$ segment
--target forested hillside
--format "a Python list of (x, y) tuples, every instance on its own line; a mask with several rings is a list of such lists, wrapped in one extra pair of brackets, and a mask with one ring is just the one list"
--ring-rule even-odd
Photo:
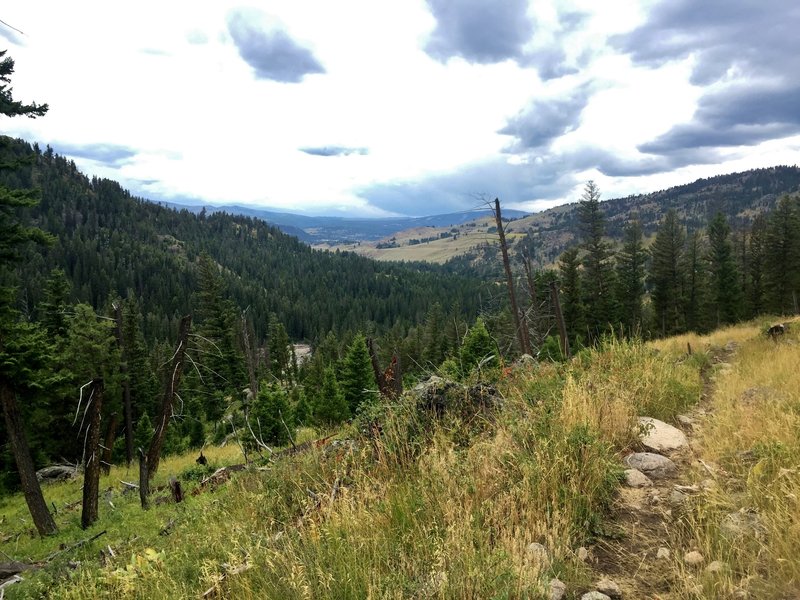
[(72, 163), (48, 150), (43, 152), (22, 142), (15, 142), (11, 148), (18, 157), (35, 150), (35, 164), (11, 173), (3, 173), (3, 182), (11, 187), (39, 187), (42, 193), (39, 205), (29, 209), (32, 222), (56, 238), (50, 247), (29, 247), (29, 258), (19, 267), (23, 289), (24, 310), (34, 316), (43, 296), (44, 283), (52, 268), (63, 268), (72, 288), (71, 299), (100, 308), (112, 297), (136, 295), (144, 313), (144, 330), (146, 339), (164, 338), (165, 332), (175, 333), (179, 316), (194, 309), (193, 297), (198, 287), (198, 258), (204, 251), (218, 264), (229, 298), (240, 308), (250, 307), (258, 337), (265, 337), (269, 313), (274, 313), (294, 340), (316, 340), (331, 330), (341, 332), (374, 327), (385, 329), (398, 325), (405, 329), (423, 319), (432, 302), (459, 303), (465, 314), (475, 314), (479, 301), (479, 284), (474, 280), (446, 275), (426, 265), (404, 266), (383, 265), (348, 253), (317, 252), (259, 219), (218, 213), (206, 215), (168, 209), (131, 196), (114, 181), (86, 178)]

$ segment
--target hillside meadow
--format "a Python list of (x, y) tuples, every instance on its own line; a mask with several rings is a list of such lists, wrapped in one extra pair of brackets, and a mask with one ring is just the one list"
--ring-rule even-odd
[[(138, 469), (115, 466), (101, 481), (100, 519), (90, 530), (80, 530), (81, 478), (43, 488), (61, 532), (52, 538), (37, 537), (21, 495), (0, 499), (0, 550), (5, 558), (43, 566), (21, 573), (23, 581), (4, 588), (8, 598), (551, 598), (553, 578), (565, 583), (567, 598), (578, 598), (608, 571), (628, 590), (655, 589), (621, 564), (598, 564), (585, 557), (610, 540), (623, 548), (630, 533), (619, 522), (618, 496), (623, 485), (623, 456), (640, 448), (636, 417), (645, 415), (676, 424), (678, 414), (692, 414), (691, 456), (680, 476), (686, 486), (713, 478), (681, 511), (674, 510), (667, 531), (653, 532), (653, 548), (666, 545), (673, 557), (662, 562), (655, 598), (788, 598), (800, 583), (800, 471), (800, 322), (791, 323), (788, 334), (776, 343), (763, 334), (770, 321), (765, 319), (702, 336), (686, 335), (650, 343), (608, 341), (596, 350), (584, 350), (568, 363), (527, 363), (473, 376), (463, 387), (446, 387), (435, 410), (412, 391), (396, 401), (370, 405), (351, 423), (336, 431), (299, 430), (296, 443), (335, 436), (307, 451), (270, 459), (269, 452), (226, 480), (200, 484), (219, 467), (243, 462), (235, 439), (223, 447), (205, 446), (208, 466), (195, 464), (196, 453), (166, 458), (152, 485), (157, 488), (177, 476), (187, 496), (176, 505), (166, 489), (154, 492), (150, 510), (141, 510), (137, 493), (124, 493), (122, 481), (137, 482)], [(682, 559), (686, 549), (696, 549), (725, 566), (713, 571), (689, 568)], [(723, 522), (739, 510), (758, 525), (742, 529), (733, 542)], [(491, 401), (475, 403), (462, 390), (489, 389)], [(641, 560), (654, 561), (648, 547)], [(84, 545), (74, 544), (103, 533)]]

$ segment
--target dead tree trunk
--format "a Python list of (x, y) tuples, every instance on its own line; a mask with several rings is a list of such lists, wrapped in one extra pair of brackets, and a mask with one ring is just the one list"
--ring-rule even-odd
[(169, 364), (158, 418), (155, 425), (155, 429), (147, 455), (147, 465), (148, 477), (152, 478), (157, 470), (160, 460), (160, 456), (169, 422), (173, 414), (173, 405), (176, 393), (182, 376), (184, 360), (191, 323), (191, 315), (186, 315), (181, 319), (176, 350)]
[(36, 474), (34, 465), (28, 445), (16, 400), (15, 394), (9, 382), (4, 378), (0, 378), (0, 398), (5, 419), (7, 433), (20, 477), (22, 490), (34, 523), (40, 535), (49, 535), (57, 532), (57, 527), (45, 502)]
[[(255, 353), (251, 339), (251, 327), (246, 317), (246, 313), (244, 311), (241, 316), (242, 336), (242, 341), (243, 345), (251, 395), (252, 399), (258, 398), (258, 383), (256, 373), (256, 367), (257, 357)], [(244, 407), (245, 419), (249, 418), (250, 398), (245, 398)]]
[(110, 417), (103, 443), (103, 450), (101, 462), (101, 466), (105, 474), (109, 474), (112, 463), (112, 452), (116, 437), (116, 433), (119, 420), (117, 412), (113, 412)]
[(372, 338), (368, 338), (367, 343), (374, 375), (379, 391), (382, 396), (388, 396), (388, 387), (382, 370), (381, 370), (376, 351), (374, 347), (374, 342)]
[(92, 382), (86, 409), (89, 415), (84, 452), (84, 474), (83, 497), (81, 524), (82, 528), (86, 529), (98, 519), (98, 504), (101, 450), (99, 445), (100, 439), (100, 428), (101, 414), (104, 391), (103, 378), (96, 378)]
[(121, 352), (120, 373), (122, 377), (123, 391), (123, 407), (125, 427), (126, 459), (127, 464), (129, 467), (133, 459), (133, 447), (134, 439), (130, 382), (130, 378), (128, 368), (128, 351), (122, 335), (122, 314), (120, 304), (114, 303), (115, 330), (116, 340)]
[(507, 245), (502, 222), (500, 204), (499, 200), (497, 197), (494, 202), (494, 211), (504, 267), (506, 276), (511, 306), (512, 314), (520, 346), (522, 353), (532, 354), (532, 352), (526, 323), (524, 317), (521, 317), (518, 307), (514, 286), (514, 281), (509, 259)]
[(560, 305), (559, 294), (555, 282), (551, 282), (550, 285), (551, 300), (559, 331), (562, 355), (566, 358), (571, 357), (569, 342), (565, 323)]
[(142, 448), (138, 448), (139, 456), (139, 492), (141, 505), (144, 510), (148, 509), (149, 505), (149, 481), (147, 465), (147, 458)]

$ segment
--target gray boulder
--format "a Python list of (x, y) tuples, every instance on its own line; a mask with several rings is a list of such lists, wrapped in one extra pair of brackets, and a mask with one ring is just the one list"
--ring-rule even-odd
[(655, 452), (669, 452), (681, 449), (688, 446), (688, 441), (685, 434), (680, 430), (675, 427), (664, 422), (650, 417), (638, 417), (640, 429), (639, 437), (642, 443), (646, 448)]
[(677, 467), (673, 461), (665, 457), (658, 454), (646, 452), (629, 454), (624, 460), (625, 464), (630, 468), (638, 470), (647, 476), (652, 479), (662, 479), (674, 475), (677, 471)]

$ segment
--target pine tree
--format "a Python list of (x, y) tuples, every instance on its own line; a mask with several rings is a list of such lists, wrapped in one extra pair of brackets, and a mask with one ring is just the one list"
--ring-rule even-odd
[(766, 304), (766, 294), (764, 277), (765, 263), (765, 249), (766, 219), (760, 214), (754, 218), (751, 228), (748, 250), (748, 274), (749, 282), (747, 298), (747, 306), (748, 316), (752, 318), (764, 312)]
[(688, 238), (686, 249), (682, 256), (681, 269), (685, 276), (684, 313), (686, 326), (689, 331), (704, 332), (710, 328), (710, 315), (707, 249), (701, 232), (695, 231)]
[(50, 274), (45, 284), (43, 301), (38, 306), (39, 321), (51, 336), (59, 338), (65, 338), (67, 331), (67, 318), (66, 314), (70, 301), (71, 285), (62, 269), (53, 269)]
[(765, 257), (764, 276), (768, 309), (777, 314), (787, 314), (794, 311), (797, 303), (800, 284), (800, 209), (797, 197), (784, 196), (779, 201), (777, 206), (769, 217), (765, 235), (764, 248)]
[(447, 355), (448, 347), (448, 339), (445, 333), (445, 329), (444, 316), (440, 304), (437, 302), (431, 306), (426, 317), (423, 338), (424, 345), (422, 358), (426, 364), (431, 365), (435, 368), (441, 364)]
[(343, 361), (341, 372), (341, 389), (349, 408), (350, 414), (356, 414), (357, 409), (364, 401), (369, 399), (371, 392), (376, 387), (369, 354), (364, 335), (359, 332), (354, 338), (348, 349)]
[[(35, 468), (17, 401), (17, 396), (42, 385), (36, 368), (48, 363), (48, 345), (37, 327), (19, 322), (19, 312), (14, 308), (15, 289), (5, 284), (0, 289), (0, 399), (5, 419), (7, 433), (20, 477), (22, 489), (35, 526), (42, 536), (57, 532), (57, 527), (44, 500), (35, 472)], [(51, 238), (39, 229), (25, 224), (19, 210), (34, 205), (38, 202), (38, 191), (33, 189), (15, 189), (0, 185), (0, 281), (11, 281), (8, 264), (19, 258), (19, 248), (28, 241), (47, 243)], [(14, 62), (3, 50), (0, 54), (0, 114), (11, 117), (18, 116), (39, 117), (47, 111), (47, 105), (27, 104), (13, 100), (10, 78), (14, 71)], [(19, 158), (1, 162), (3, 170), (17, 170), (21, 165)]]
[(605, 230), (605, 219), (600, 204), (600, 190), (591, 179), (586, 185), (578, 209), (582, 239), (582, 247), (585, 252), (582, 260), (583, 270), (583, 303), (585, 308), (586, 324), (593, 339), (597, 338), (608, 325), (617, 321), (614, 293), (614, 274), (610, 244), (604, 240)]
[(643, 245), (641, 225), (638, 220), (634, 220), (625, 227), (623, 247), (619, 255), (617, 264), (618, 302), (620, 309), (620, 320), (630, 336), (640, 331), (642, 323), (642, 304), (645, 290), (644, 286), (645, 266), (647, 255)]
[(317, 399), (317, 403), (315, 407), (315, 416), (322, 424), (329, 425), (333, 425), (338, 424), (346, 420), (350, 417), (347, 401), (342, 393), (332, 367), (327, 367), (324, 371), (324, 376), (321, 391)]
[(573, 347), (577, 344), (578, 338), (585, 329), (585, 312), (582, 300), (581, 278), (579, 269), (580, 263), (578, 256), (579, 250), (576, 246), (565, 251), (559, 259), (560, 289), (562, 311), (569, 339)]
[(677, 213), (674, 209), (669, 209), (658, 230), (651, 251), (652, 259), (649, 280), (652, 287), (652, 299), (656, 321), (655, 326), (665, 335), (681, 332), (685, 329), (685, 321), (682, 309), (684, 295), (685, 275), (682, 268), (682, 256), (685, 237), (683, 229), (679, 223)]
[(261, 384), (257, 400), (250, 416), (255, 420), (258, 432), (264, 442), (271, 445), (286, 445), (289, 441), (289, 431), (292, 427), (288, 397), (286, 391), (280, 384)]
[(741, 308), (742, 296), (739, 277), (730, 237), (730, 228), (724, 215), (719, 211), (712, 220), (708, 227), (709, 249), (709, 262), (711, 274), (713, 299), (715, 308), (717, 325), (735, 323), (739, 318)]
[(462, 371), (464, 375), (468, 374), (480, 364), (484, 368), (499, 365), (499, 351), (494, 341), (491, 337), (486, 327), (483, 319), (479, 317), (466, 334), (460, 351), (461, 365)]
[(268, 335), (268, 345), (270, 372), (275, 379), (279, 381), (285, 381), (291, 377), (291, 349), (289, 337), (284, 326), (278, 319), (276, 314), (272, 313), (269, 320)]

